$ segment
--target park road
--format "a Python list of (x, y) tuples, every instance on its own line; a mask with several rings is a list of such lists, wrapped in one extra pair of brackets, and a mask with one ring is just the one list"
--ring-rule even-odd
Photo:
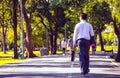
[(3, 66), (0, 66), (0, 78), (120, 78), (120, 69), (119, 65), (115, 63), (112, 59), (110, 59), (104, 54), (102, 54), (90, 55), (90, 73), (86, 76), (81, 76), (80, 73), (79, 59), (78, 56), (76, 56), (75, 61), (72, 67), (71, 68), (70, 56), (69, 52), (66, 56), (58, 55), (43, 56), (43, 57), (36, 58), (24, 60), (25, 61), (9, 64), (7, 64)]

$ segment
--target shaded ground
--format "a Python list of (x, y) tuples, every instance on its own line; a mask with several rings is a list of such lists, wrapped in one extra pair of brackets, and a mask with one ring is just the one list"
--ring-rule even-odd
[(107, 57), (105, 54), (90, 55), (90, 73), (89, 75), (84, 77), (82, 76), (80, 76), (80, 70), (78, 57), (77, 55), (74, 63), (72, 67), (71, 68), (70, 56), (69, 54), (65, 56), (60, 55), (48, 56), (26, 60), (22, 62), (9, 64), (5, 65), (0, 67), (0, 78), (120, 78), (120, 73), (119, 75), (120, 69), (120, 67), (112, 60), (108, 58)]

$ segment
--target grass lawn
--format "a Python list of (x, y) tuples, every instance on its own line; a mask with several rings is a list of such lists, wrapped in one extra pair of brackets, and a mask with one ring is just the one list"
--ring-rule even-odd
[[(26, 60), (24, 59), (13, 59), (14, 55), (13, 51), (11, 49), (9, 52), (8, 50), (6, 54), (5, 54), (2, 52), (0, 52), (0, 66), (6, 64), (10, 63), (19, 62), (23, 60)], [(33, 52), (36, 56), (40, 56), (40, 52), (38, 51), (33, 51)]]
[(0, 58), (0, 66), (6, 64), (11, 63), (18, 62), (22, 61), (20, 59), (16, 59), (8, 58)]
[[(113, 49), (115, 51), (119, 50), (118, 49), (118, 47), (116, 46), (106, 46), (105, 44), (104, 49), (107, 50), (112, 50)], [(96, 52), (101, 52), (101, 46), (96, 46)], [(90, 46), (90, 52), (92, 52), (92, 48)], [(78, 51), (78, 47), (77, 46), (76, 51)], [(68, 47), (67, 50), (70, 50)], [(62, 52), (62, 49), (61, 50)]]
[[(116, 46), (106, 46), (105, 44), (104, 49), (107, 50), (112, 50), (112, 49), (116, 51), (118, 50), (118, 47)], [(96, 46), (96, 52), (100, 52), (101, 50), (101, 46)], [(92, 51), (91, 47), (90, 46), (90, 51)]]
[(20, 61), (20, 59), (12, 59), (13, 55), (13, 52), (11, 51), (7, 51), (7, 53), (5, 54), (2, 52), (0, 52), (0, 65), (4, 65), (4, 64), (16, 62)]

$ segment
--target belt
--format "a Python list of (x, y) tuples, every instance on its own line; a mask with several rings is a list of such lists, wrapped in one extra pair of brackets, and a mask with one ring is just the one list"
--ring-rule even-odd
[(79, 40), (83, 40), (90, 41), (84, 38), (79, 38), (81, 39), (77, 39), (76, 43), (78, 43)]
[(82, 40), (86, 40), (88, 39), (81, 38), (79, 39), (77, 39), (77, 41)]

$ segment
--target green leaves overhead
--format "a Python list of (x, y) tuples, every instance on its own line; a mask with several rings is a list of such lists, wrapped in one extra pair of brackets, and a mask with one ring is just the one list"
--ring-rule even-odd
[[(86, 4), (83, 9), (84, 12), (88, 13), (88, 21), (91, 22), (94, 27), (94, 28), (96, 31), (98, 27), (97, 26), (101, 24), (102, 25), (108, 24), (112, 21), (111, 12), (109, 6), (109, 4), (107, 2), (103, 1), (100, 2), (96, 0), (95, 1), (87, 3)], [(103, 28), (104, 30), (104, 26), (102, 26)]]
[(62, 0), (51, 0), (50, 5), (50, 7), (52, 7), (60, 4)]
[[(51, 29), (50, 28), (54, 29), (56, 24), (59, 29), (60, 29), (58, 33), (59, 35), (59, 32), (62, 33), (61, 31), (64, 30), (64, 26), (66, 25), (69, 33), (73, 33), (74, 27), (77, 22), (79, 22), (79, 15), (83, 12), (87, 13), (89, 18), (88, 19), (89, 22), (93, 25), (95, 30), (97, 31), (98, 25), (101, 24), (108, 24), (112, 21), (111, 16), (116, 17), (118, 25), (120, 22), (120, 1), (118, 0), (27, 0), (26, 6), (27, 14), (29, 15), (32, 28), (39, 28), (39, 27), (43, 26), (41, 20), (43, 20), (43, 21), (47, 27), (47, 28)], [(5, 19), (6, 17), (8, 18), (3, 21), (7, 21), (9, 17), (10, 20), (10, 15), (9, 10), (10, 8), (5, 5), (6, 12), (2, 10), (2, 5), (3, 5), (2, 1), (5, 3), (5, 1), (9, 1), (9, 0), (0, 0), (0, 19), (2, 19), (2, 12), (5, 12)], [(39, 31), (36, 29), (37, 33)], [(104, 25), (103, 28), (104, 30)], [(33, 32), (35, 35), (34, 31)], [(43, 32), (45, 32), (44, 30)]]
[(63, 7), (61, 8), (67, 9), (68, 7), (69, 6), (65, 4), (69, 4), (67, 3), (71, 0), (51, 0), (50, 5), (49, 3), (49, 8), (52, 9), (59, 6), (59, 7)]
[[(119, 30), (120, 30), (119, 27), (120, 29), (120, 1), (118, 0), (106, 0), (106, 1), (109, 5), (111, 11), (111, 15), (114, 21), (116, 21), (116, 26), (119, 28), (115, 28)], [(119, 32), (118, 31), (118, 33), (119, 33)]]
[(96, 14), (97, 15), (99, 16), (96, 16), (100, 18), (98, 19), (105, 22), (103, 23), (110, 23), (110, 22), (112, 18), (111, 19), (111, 14), (109, 6), (106, 2), (104, 2), (100, 3), (95, 4), (94, 8), (93, 6), (93, 10)]

